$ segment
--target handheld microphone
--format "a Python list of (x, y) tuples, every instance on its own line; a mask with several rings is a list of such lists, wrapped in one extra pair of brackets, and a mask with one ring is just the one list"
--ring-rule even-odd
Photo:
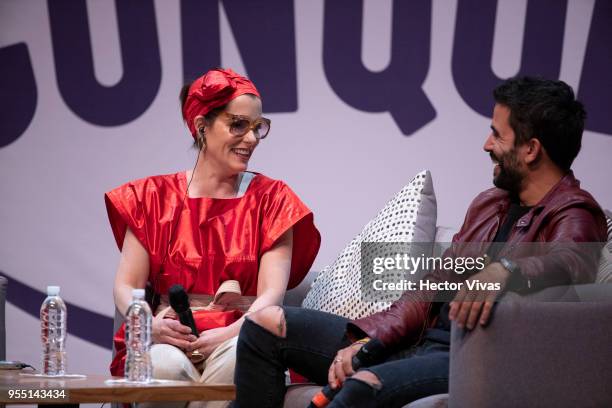
[(198, 334), (192, 312), (190, 308), (188, 296), (182, 285), (176, 284), (171, 287), (168, 292), (170, 305), (179, 317), (179, 321), (184, 325), (190, 327), (194, 336), (198, 337)]
[[(351, 362), (353, 370), (356, 372), (362, 367), (368, 367), (378, 363), (384, 360), (386, 351), (383, 343), (379, 339), (374, 339), (366, 343), (361, 348), (353, 357)], [(308, 408), (322, 408), (326, 407), (340, 390), (340, 386), (333, 390), (328, 384), (313, 396)]]

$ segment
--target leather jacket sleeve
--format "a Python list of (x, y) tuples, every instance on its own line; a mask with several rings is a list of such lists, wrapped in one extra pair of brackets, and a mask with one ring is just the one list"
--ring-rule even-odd
[(379, 312), (367, 317), (349, 322), (347, 326), (347, 332), (352, 339), (356, 339), (364, 337), (376, 338), (382, 341), (388, 347), (392, 347), (406, 341), (412, 341), (416, 340), (425, 328), (427, 323), (427, 317), (431, 303), (427, 302), (421, 302), (410, 299), (406, 292), (400, 299), (393, 303), (389, 309), (385, 311)]
[[(430, 310), (436, 295), (436, 291), (417, 290), (419, 291), (407, 291), (396, 301), (388, 309), (363, 318), (350, 321), (347, 325), (347, 334), (353, 341), (364, 337), (377, 338), (388, 348), (393, 348), (401, 344), (414, 344), (422, 335), (431, 322)], [(449, 274), (435, 269), (423, 278), (433, 282), (440, 282), (444, 280), (454, 280)], [(452, 246), (444, 252), (444, 257), (453, 257), (453, 247)], [(460, 234), (456, 234), (453, 240), (454, 243)]]
[(559, 285), (589, 283), (594, 281), (597, 271), (599, 258), (605, 237), (605, 222), (601, 217), (585, 208), (576, 207), (566, 209), (551, 220), (551, 224), (547, 227), (545, 253), (521, 258), (514, 260), (520, 270), (520, 276), (511, 277), (512, 285), (509, 289), (521, 292), (540, 290), (547, 287)]

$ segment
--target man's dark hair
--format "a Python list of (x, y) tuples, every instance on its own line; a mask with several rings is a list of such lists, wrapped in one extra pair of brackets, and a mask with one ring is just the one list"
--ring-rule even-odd
[(576, 100), (572, 88), (562, 81), (550, 80), (524, 76), (506, 80), (493, 91), (495, 101), (499, 104), (507, 106), (510, 110), (509, 122), (515, 134), (515, 146), (523, 144), (532, 138), (538, 139), (553, 162), (563, 170), (569, 170), (581, 147), (581, 141), (586, 113), (582, 104)]

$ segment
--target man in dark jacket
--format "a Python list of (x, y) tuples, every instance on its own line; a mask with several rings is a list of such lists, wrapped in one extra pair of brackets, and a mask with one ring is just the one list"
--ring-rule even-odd
[[(282, 407), (285, 390), (284, 373), (287, 367), (320, 384), (328, 383), (337, 393), (328, 407), (376, 407), (400, 406), (428, 395), (447, 392), (450, 336), (450, 322), (454, 320), (459, 328), (472, 329), (478, 324), (487, 325), (494, 302), (505, 289), (527, 294), (550, 286), (593, 282), (597, 269), (599, 246), (581, 244), (603, 242), (606, 236), (605, 218), (601, 209), (589, 193), (581, 189), (570, 168), (580, 149), (585, 115), (582, 104), (575, 99), (572, 89), (563, 82), (524, 77), (508, 80), (494, 90), (495, 103), (490, 133), (483, 148), (493, 160), (493, 188), (478, 195), (469, 207), (463, 224), (445, 256), (483, 255), (488, 261), (483, 269), (461, 275), (435, 270), (425, 277), (431, 282), (468, 281), (490, 284), (486, 290), (469, 290), (466, 284), (448, 300), (432, 291), (406, 291), (388, 310), (354, 321), (326, 313), (298, 308), (270, 307), (248, 316), (239, 336), (236, 372), (237, 407)], [(378, 363), (354, 373), (351, 360), (370, 339), (378, 339), (388, 352), (388, 356)], [(526, 247), (534, 251), (527, 254)]]

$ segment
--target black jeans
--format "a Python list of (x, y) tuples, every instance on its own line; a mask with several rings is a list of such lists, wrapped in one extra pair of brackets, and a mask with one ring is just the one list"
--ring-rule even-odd
[[(320, 385), (326, 385), (328, 370), (338, 350), (348, 346), (350, 342), (345, 335), (347, 319), (331, 314), (302, 308), (284, 307), (286, 326), (286, 338), (278, 337), (248, 319), (243, 324), (238, 341), (235, 380), (237, 391), (234, 407), (282, 407), (285, 393), (285, 371), (288, 367)], [(348, 379), (328, 407), (400, 407), (419, 398), (448, 391), (449, 345), (425, 340), (416, 347), (396, 353), (383, 363), (364, 369), (376, 374), (381, 383), (381, 387), (373, 387), (360, 380)]]

